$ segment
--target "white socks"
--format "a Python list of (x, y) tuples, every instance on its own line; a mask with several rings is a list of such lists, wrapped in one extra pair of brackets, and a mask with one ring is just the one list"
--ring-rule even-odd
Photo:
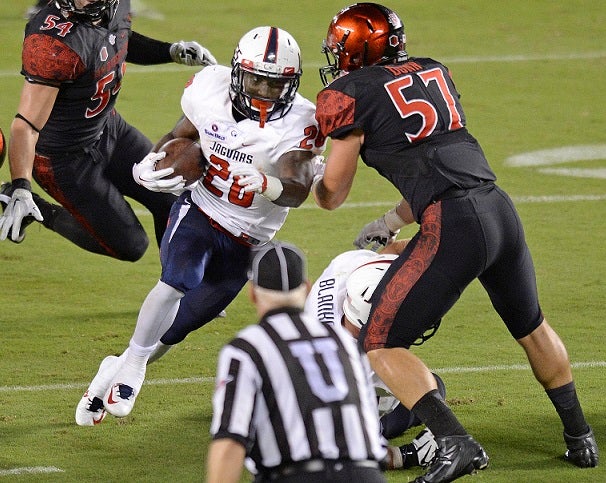
[(179, 303), (184, 294), (170, 286), (160, 281), (156, 285), (148, 294), (140, 309), (136, 326), (131, 341), (131, 348), (135, 344), (144, 352), (147, 347), (150, 352), (163, 334), (169, 329), (173, 322), (179, 307)]

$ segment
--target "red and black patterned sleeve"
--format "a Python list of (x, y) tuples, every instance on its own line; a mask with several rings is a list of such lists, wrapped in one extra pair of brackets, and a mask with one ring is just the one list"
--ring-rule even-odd
[(355, 98), (348, 95), (340, 91), (329, 89), (324, 89), (317, 95), (316, 110), (316, 116), (321, 132), (324, 137), (338, 137), (343, 135), (354, 128)]
[(62, 83), (73, 81), (82, 75), (86, 68), (79, 55), (64, 43), (50, 36), (41, 34), (33, 34), (25, 38), (22, 53), (22, 72), (29, 82), (45, 84), (57, 87)]

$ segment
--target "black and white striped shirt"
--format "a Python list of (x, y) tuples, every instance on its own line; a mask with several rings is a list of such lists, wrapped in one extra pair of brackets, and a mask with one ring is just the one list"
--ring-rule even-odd
[(223, 348), (219, 356), (211, 429), (213, 439), (230, 438), (242, 443), (259, 471), (310, 459), (383, 460), (385, 449), (381, 441), (374, 388), (368, 377), (368, 362), (351, 338), (336, 332), (331, 328), (295, 308), (268, 312), (259, 324), (245, 328), (228, 344)]

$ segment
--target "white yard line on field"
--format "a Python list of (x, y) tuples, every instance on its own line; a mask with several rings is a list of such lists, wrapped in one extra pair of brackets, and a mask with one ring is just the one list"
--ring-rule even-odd
[[(525, 364), (514, 364), (512, 365), (498, 365), (490, 366), (468, 367), (451, 367), (431, 369), (438, 374), (451, 373), (460, 374), (464, 373), (479, 372), (515, 371), (522, 370), (530, 370), (530, 366)], [(582, 362), (572, 363), (571, 366), (576, 369), (587, 368), (599, 368), (606, 367), (606, 361), (590, 361), (588, 362)]]
[(568, 61), (577, 59), (581, 60), (592, 59), (597, 59), (606, 57), (606, 52), (602, 51), (575, 53), (563, 54), (541, 54), (527, 55), (521, 54), (517, 55), (495, 56), (485, 56), (445, 57), (440, 61), (445, 64), (481, 63), (523, 62), (544, 61)]
[[(596, 195), (556, 195), (534, 196), (530, 195), (518, 196), (511, 196), (512, 200), (517, 204), (532, 203), (547, 203), (570, 202), (593, 201), (597, 201), (606, 200), (606, 194), (598, 194)], [(395, 201), (395, 197), (394, 200), (387, 201), (365, 202), (345, 202), (339, 209), (348, 208), (361, 208), (385, 206), (392, 206)], [(296, 209), (320, 209), (315, 204), (307, 203)]]
[[(568, 202), (599, 201), (606, 200), (606, 194), (600, 194), (596, 195), (556, 195), (534, 196), (511, 196), (515, 204), (533, 203), (549, 203)], [(391, 207), (396, 202), (395, 196), (394, 199), (389, 201), (361, 202), (346, 202), (338, 209), (352, 209), (378, 207)], [(309, 201), (297, 208), (297, 210), (308, 209), (321, 209), (316, 205)], [(135, 209), (136, 216), (151, 216), (149, 211), (142, 209)]]
[[(431, 369), (435, 372), (440, 373), (460, 374), (474, 372), (523, 371), (530, 370), (530, 366), (525, 364), (514, 364), (510, 365), (500, 365), (469, 367), (448, 367)], [(0, 393), (23, 392), (32, 392), (51, 391), (76, 389), (85, 387), (85, 383), (66, 383), (64, 384), (56, 384), (29, 386), (0, 386)], [(205, 384), (214, 383), (214, 377), (187, 377), (189, 378), (166, 379), (154, 379), (146, 380), (144, 384), (149, 385), (199, 384)], [(571, 366), (576, 369), (585, 369), (602, 368), (606, 367), (606, 361), (588, 361), (572, 363)]]
[(63, 469), (52, 467), (26, 467), (7, 469), (0, 470), (0, 476), (24, 475), (25, 474), (38, 474), (59, 473), (63, 473), (64, 471)]
[[(606, 51), (595, 51), (597, 52), (574, 53), (563, 54), (527, 55), (522, 54), (518, 55), (496, 56), (474, 56), (446, 57), (440, 60), (447, 65), (477, 63), (529, 62), (540, 61), (563, 61), (567, 62), (577, 60), (585, 60), (606, 58)], [(175, 72), (191, 69), (194, 73), (198, 68), (194, 70), (190, 67), (174, 64), (168, 64), (149, 66), (145, 66), (129, 64), (128, 69), (129, 74), (134, 73), (146, 73)], [(15, 69), (5, 70), (0, 70), (0, 78), (5, 77), (20, 77), (20, 66), (15, 66)], [(325, 64), (313, 63), (304, 63), (304, 69), (317, 69)]]
[[(530, 366), (523, 364), (514, 364), (510, 365), (501, 365), (470, 367), (450, 367), (435, 369), (432, 371), (442, 374), (448, 373), (455, 374), (486, 372), (511, 371), (531, 371)], [(86, 385), (79, 383), (70, 383), (68, 384), (62, 384), (31, 386), (0, 386), (0, 393), (5, 392), (28, 392), (51, 391), (82, 388)], [(63, 469), (52, 467), (24, 467), (0, 470), (0, 477), (7, 476), (30, 474), (64, 473)], [(164, 385), (187, 384), (207, 384), (214, 383), (214, 377), (188, 377), (190, 378), (168, 379), (161, 379), (149, 380), (144, 383), (147, 385)], [(584, 362), (571, 363), (572, 367), (577, 369), (588, 368), (601, 368), (606, 367), (606, 361), (590, 361)]]

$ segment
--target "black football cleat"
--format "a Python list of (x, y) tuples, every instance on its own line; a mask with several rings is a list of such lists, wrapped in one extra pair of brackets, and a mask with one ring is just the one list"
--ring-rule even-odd
[(474, 473), (478, 470), (484, 470), (488, 465), (489, 459), (486, 453), (480, 444), (475, 441), (471, 435), (457, 435), (453, 436), (448, 436), (436, 439), (438, 446), (436, 453), (436, 458), (425, 475), (420, 476), (414, 480), (414, 483), (445, 483), (453, 481), (462, 476)]
[(599, 460), (599, 453), (595, 437), (590, 427), (588, 433), (577, 437), (569, 436), (564, 431), (564, 439), (567, 446), (567, 450), (564, 456), (566, 460), (579, 467), (584, 468), (597, 467)]

